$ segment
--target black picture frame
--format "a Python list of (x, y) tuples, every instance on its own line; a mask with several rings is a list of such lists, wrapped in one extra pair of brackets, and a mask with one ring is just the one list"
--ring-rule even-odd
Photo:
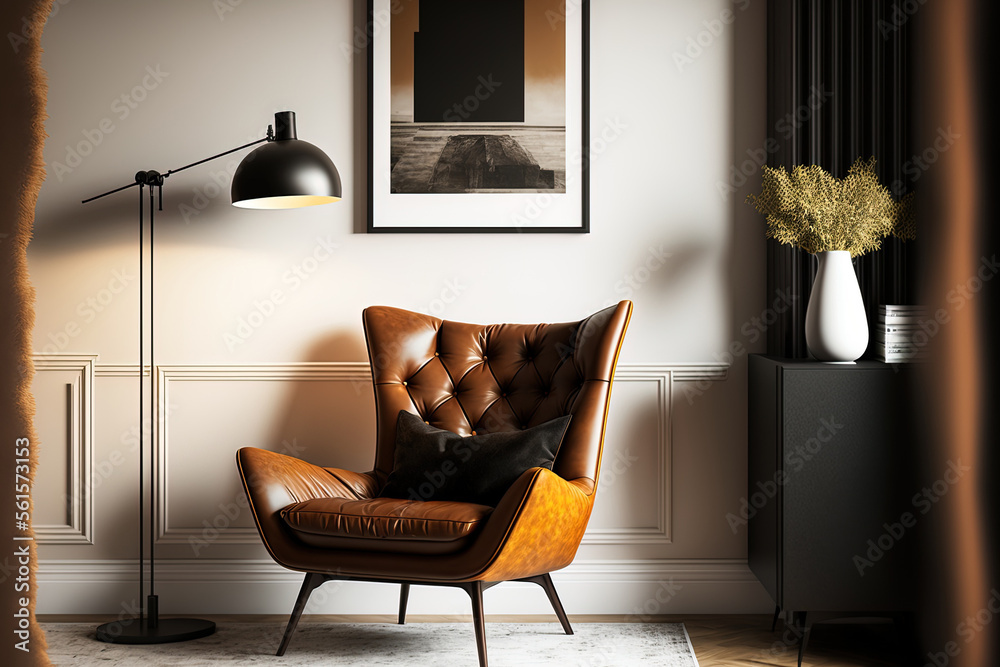
[[(380, 26), (375, 15), (375, 0), (367, 0), (366, 29), (368, 36), (366, 49), (367, 75), (367, 233), (435, 233), (464, 234), (495, 233), (500, 234), (523, 233), (559, 233), (590, 234), (590, 64), (590, 0), (562, 4), (566, 11), (580, 12), (580, 106), (579, 161), (580, 194), (582, 198), (579, 224), (571, 226), (477, 226), (473, 225), (453, 226), (436, 226), (432, 225), (406, 226), (375, 223), (378, 212), (375, 197), (375, 127), (374, 62), (376, 45), (379, 39), (386, 39), (389, 31), (377, 29), (384, 26)], [(570, 159), (570, 150), (578, 148), (570, 144), (566, 157), (568, 165)], [(567, 109), (572, 101), (567, 98)], [(485, 194), (484, 199), (495, 195)]]

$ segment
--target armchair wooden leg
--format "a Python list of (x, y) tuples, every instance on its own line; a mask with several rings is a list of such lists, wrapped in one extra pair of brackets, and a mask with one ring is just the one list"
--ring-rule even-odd
[(473, 617), (480, 667), (488, 667), (485, 631), (485, 620), (483, 606), (483, 593), (484, 587), (482, 581), (474, 581), (464, 587), (472, 599)]
[(401, 585), (398, 619), (398, 624), (402, 625), (405, 624), (405, 618), (409, 592), (410, 584), (404, 584)]
[(315, 573), (307, 573), (304, 579), (276, 655), (283, 656), (287, 648), (291, 638), (295, 631), (301, 615), (312, 592), (314, 590), (327, 581), (327, 577), (321, 574)]
[(524, 581), (534, 583), (542, 587), (545, 591), (552, 607), (556, 614), (566, 635), (573, 635), (574, 633), (560, 600), (559, 599), (549, 573), (521, 580)]

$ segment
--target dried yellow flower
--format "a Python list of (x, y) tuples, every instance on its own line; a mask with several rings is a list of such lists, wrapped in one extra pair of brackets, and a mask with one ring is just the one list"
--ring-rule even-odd
[(797, 166), (789, 173), (783, 168), (764, 167), (761, 195), (749, 195), (746, 200), (767, 218), (767, 236), (814, 254), (825, 251), (846, 250), (854, 257), (879, 248), (884, 237), (893, 234), (904, 240), (915, 238), (915, 225), (911, 202), (912, 194), (897, 202), (886, 187), (880, 184), (874, 168), (875, 159), (863, 160), (859, 158), (850, 168), (845, 178), (837, 179), (817, 165)]

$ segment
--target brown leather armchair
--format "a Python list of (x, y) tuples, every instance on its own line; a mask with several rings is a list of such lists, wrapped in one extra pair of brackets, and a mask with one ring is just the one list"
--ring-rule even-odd
[[(288, 456), (248, 447), (237, 452), (237, 463), (261, 539), (272, 558), (282, 566), (307, 573), (276, 655), (283, 655), (311, 592), (327, 580), (345, 580), (401, 583), (399, 623), (403, 624), (410, 584), (460, 587), (471, 596), (480, 666), (487, 667), (482, 592), (503, 581), (527, 581), (542, 585), (567, 635), (573, 632), (548, 574), (571, 563), (583, 537), (594, 503), (614, 369), (633, 306), (627, 300), (578, 322), (557, 324), (484, 326), (453, 322), (389, 307), (369, 307), (363, 317), (374, 383), (377, 419), (375, 470), (363, 473), (321, 467)], [(432, 426), (463, 435), (529, 428), (567, 414), (573, 415), (552, 469), (534, 468), (523, 473), (495, 507), (457, 502), (403, 500), (378, 496), (393, 468), (396, 422), (400, 409), (415, 413)]]

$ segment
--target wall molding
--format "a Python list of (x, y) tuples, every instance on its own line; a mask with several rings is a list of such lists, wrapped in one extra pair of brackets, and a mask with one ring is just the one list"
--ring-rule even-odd
[[(170, 425), (166, 406), (170, 404), (171, 385), (180, 382), (204, 382), (227, 381), (261, 382), (288, 381), (345, 382), (371, 384), (370, 365), (366, 362), (292, 362), (231, 365), (157, 365), (157, 419), (155, 456), (157, 476), (158, 516), (157, 544), (187, 544), (204, 541), (204, 526), (192, 527), (171, 526), (169, 519), (168, 472)], [(211, 540), (215, 544), (259, 545), (259, 537), (256, 527), (227, 527)]]
[[(688, 363), (654, 364), (655, 368), (669, 368), (673, 382), (702, 382), (709, 381), (714, 382), (727, 380), (730, 365), (722, 362), (692, 362)], [(645, 365), (637, 363), (636, 367), (644, 367)]]
[(725, 381), (728, 377), (728, 365), (720, 363), (618, 363), (614, 382), (654, 382), (657, 386), (658, 423), (657, 448), (657, 521), (655, 526), (647, 527), (612, 528), (588, 528), (581, 544), (620, 545), (668, 545), (673, 543), (672, 461), (673, 441), (672, 419), (673, 384), (679, 382)]
[(667, 545), (672, 543), (671, 471), (672, 451), (672, 437), (671, 418), (673, 370), (669, 366), (653, 364), (618, 364), (615, 375), (615, 383), (636, 382), (650, 382), (655, 384), (657, 400), (656, 489), (656, 525), (647, 527), (588, 527), (581, 544), (586, 545)]
[(66, 404), (68, 429), (66, 442), (69, 471), (65, 496), (68, 502), (67, 511), (68, 522), (64, 524), (32, 524), (37, 544), (93, 544), (93, 527), (94, 519), (92, 486), (94, 453), (94, 383), (97, 355), (65, 354), (33, 354), (33, 362), (36, 373), (53, 372), (76, 372), (77, 376), (67, 386)]
[[(182, 382), (242, 381), (259, 382), (286, 381), (329, 381), (371, 384), (369, 362), (281, 362), (248, 364), (158, 365), (156, 371), (157, 421), (155, 443), (158, 498), (158, 544), (186, 544), (203, 538), (203, 527), (172, 527), (169, 522), (168, 467), (170, 425), (167, 409), (171, 383)], [(650, 382), (656, 384), (657, 406), (657, 521), (651, 526), (589, 529), (582, 540), (584, 545), (668, 545), (672, 543), (672, 422), (673, 384), (680, 382), (715, 382), (728, 380), (728, 364), (713, 362), (655, 363), (619, 363), (616, 375), (616, 382)], [(62, 526), (36, 526), (41, 544), (92, 544), (93, 506), (91, 488), (93, 452), (93, 378), (137, 378), (139, 364), (97, 364), (97, 355), (56, 354), (34, 356), (38, 371), (74, 370), (80, 373), (69, 398), (71, 430), (70, 440), (72, 470), (69, 497), (73, 499), (70, 524)], [(232, 527), (222, 531), (212, 542), (219, 544), (258, 545), (257, 529), (250, 527)], [(152, 369), (146, 364), (142, 376), (149, 377)]]
[[(343, 379), (343, 375), (350, 375), (352, 379), (371, 382), (369, 362), (268, 362), (264, 363), (216, 365), (158, 365), (158, 368), (171, 368), (175, 376), (202, 380), (223, 379), (267, 380), (284, 379), (293, 372), (296, 380), (322, 379)], [(727, 381), (730, 365), (722, 362), (664, 362), (630, 363), (621, 362), (617, 365), (616, 381), (623, 370), (635, 370), (652, 369), (671, 372), (674, 382)], [(107, 364), (95, 363), (95, 377), (136, 377), (138, 364)], [(147, 363), (144, 367), (144, 376), (150, 376), (150, 367)], [(51, 359), (55, 355), (36, 355), (35, 358)], [(327, 372), (339, 377), (316, 377)]]
[[(613, 560), (579, 560), (553, 576), (572, 613), (632, 613), (659, 596), (664, 586), (677, 587), (681, 592), (662, 609), (662, 613), (759, 613), (770, 610), (770, 602), (743, 559), (677, 559)], [(157, 580), (165, 585), (160, 592), (173, 608), (195, 613), (287, 613), (302, 576), (265, 559), (171, 559), (157, 561)], [(329, 381), (371, 384), (367, 362), (305, 362), (226, 365), (160, 365), (155, 368), (158, 414), (155, 436), (160, 508), (161, 543), (187, 544), (189, 538), (202, 538), (202, 528), (170, 527), (166, 475), (171, 421), (165, 407), (177, 382), (250, 381)], [(664, 545), (672, 540), (672, 407), (675, 383), (728, 380), (728, 365), (716, 363), (620, 363), (617, 381), (651, 383), (655, 388), (657, 411), (658, 503), (661, 510), (655, 526), (591, 530), (583, 542), (598, 545)], [(133, 594), (137, 560), (44, 560), (39, 563), (40, 600), (39, 613), (112, 613)], [(79, 441), (88, 465), (93, 458), (93, 378), (137, 378), (138, 364), (96, 364), (96, 356), (44, 355), (38, 370), (74, 369), (82, 374), (72, 404), (78, 406), (73, 421), (84, 426)], [(392, 587), (345, 583), (308, 610), (314, 613), (385, 613), (393, 607), (397, 592)], [(549, 613), (542, 596), (539, 602), (521, 584), (511, 583), (491, 592), (491, 613)], [(414, 613), (463, 613), (465, 600), (416, 594)], [(254, 527), (223, 530), (214, 543), (260, 546)], [(91, 536), (93, 507), (84, 478), (76, 476), (85, 510), (76, 544)]]
[[(371, 384), (370, 365), (366, 362), (291, 362), (229, 365), (158, 365), (157, 370), (158, 415), (156, 433), (156, 451), (158, 502), (158, 544), (187, 544), (204, 539), (204, 527), (171, 526), (169, 519), (168, 472), (170, 425), (167, 410), (172, 383), (181, 382), (246, 381), (260, 382), (279, 381), (332, 381)], [(724, 381), (728, 376), (728, 365), (719, 363), (619, 363), (615, 378), (616, 382), (651, 382), (656, 384), (658, 413), (657, 434), (657, 520), (654, 526), (618, 528), (590, 528), (582, 539), (584, 545), (668, 545), (672, 543), (672, 431), (671, 422), (673, 382)], [(260, 539), (254, 527), (230, 527), (220, 531), (212, 542), (218, 544), (257, 545)]]
[[(138, 375), (138, 364), (97, 364), (95, 368), (96, 377), (103, 378), (136, 378)], [(143, 365), (143, 377), (149, 377), (151, 372), (150, 364)]]

